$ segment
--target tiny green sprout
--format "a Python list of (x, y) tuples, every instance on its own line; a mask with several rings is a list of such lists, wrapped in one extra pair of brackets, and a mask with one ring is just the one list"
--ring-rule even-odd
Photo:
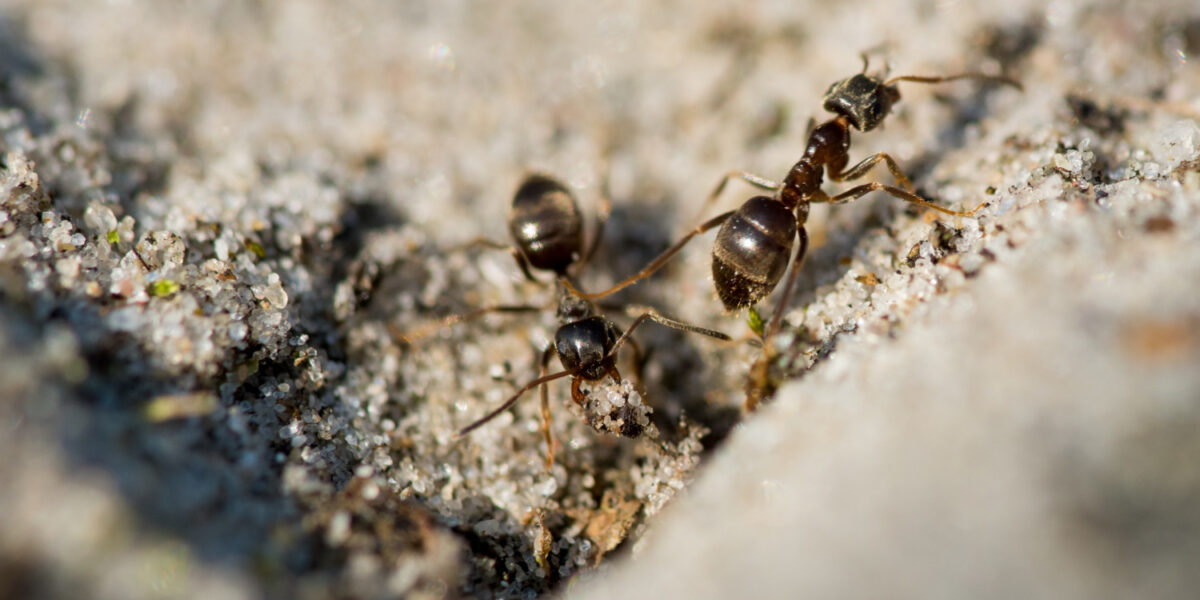
[(266, 252), (264, 248), (259, 244), (251, 240), (245, 240), (245, 247), (249, 250), (259, 258), (265, 258)]
[(142, 416), (148, 421), (155, 423), (202, 416), (209, 414), (215, 410), (218, 404), (215, 396), (207, 392), (193, 392), (191, 393), (167, 394), (153, 398), (142, 409)]
[(117, 244), (119, 241), (119, 235), (116, 229), (107, 232), (106, 239), (109, 244)]
[(147, 287), (147, 292), (152, 296), (161, 298), (170, 296), (179, 291), (181, 284), (169, 279), (162, 279), (150, 283)]
[(760, 337), (764, 336), (765, 323), (761, 315), (755, 307), (750, 307), (747, 316), (748, 325), (753, 332)]
[(257, 358), (252, 358), (236, 366), (236, 373), (239, 383), (243, 382), (258, 371), (259, 367), (259, 362)]

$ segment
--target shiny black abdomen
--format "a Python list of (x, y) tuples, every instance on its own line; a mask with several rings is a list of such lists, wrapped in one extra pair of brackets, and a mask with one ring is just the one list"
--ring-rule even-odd
[(520, 251), (534, 268), (562, 274), (580, 255), (583, 243), (582, 218), (575, 198), (564, 186), (549, 177), (538, 175), (529, 175), (514, 195), (509, 221), (510, 232)]
[(615, 363), (615, 356), (608, 355), (620, 334), (613, 322), (601, 316), (594, 316), (568, 323), (559, 328), (555, 337), (555, 346), (564, 369), (572, 371), (579, 369), (576, 376), (589, 380), (598, 380), (611, 370)]
[(782, 277), (788, 265), (797, 229), (796, 217), (780, 202), (764, 195), (749, 200), (723, 223), (717, 235), (713, 253), (712, 272), (717, 293), (727, 310), (731, 310), (753, 305), (771, 292)]

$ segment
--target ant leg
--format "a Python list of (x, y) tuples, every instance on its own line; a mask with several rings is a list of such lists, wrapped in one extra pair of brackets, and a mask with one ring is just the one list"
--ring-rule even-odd
[[(582, 377), (575, 377), (572, 381), (572, 398), (575, 403), (581, 407), (585, 406), (587, 394), (581, 390), (581, 386), (584, 381)], [(622, 378), (617, 368), (614, 366), (608, 369), (601, 378), (593, 381), (599, 382), (605, 376), (611, 377), (618, 386), (622, 383)], [(605, 356), (611, 356), (612, 352), (611, 353)], [(615, 351), (615, 346), (612, 351)]]
[(584, 405), (586, 398), (580, 387), (582, 383), (582, 378), (576, 376), (572, 381), (571, 391), (572, 395), (572, 399), (577, 405), (582, 406)]
[(622, 381), (622, 378), (617, 368), (613, 365), (605, 374), (612, 378), (615, 383), (619, 385)]
[(945, 76), (922, 76), (906, 75), (894, 77), (884, 82), (883, 86), (889, 86), (900, 81), (929, 84), (933, 84), (946, 82), (963, 79), (974, 79), (988, 81), (1010, 86), (1023, 91), (1023, 86), (1017, 81), (1007, 77), (990, 75), (976, 72), (966, 72), (957, 74)]
[(729, 336), (721, 332), (689, 324), (664, 316), (653, 308), (629, 306), (630, 313), (636, 310), (645, 310), (631, 324), (614, 343), (606, 356), (610, 356), (616, 353), (620, 346), (628, 340), (632, 341), (630, 337), (633, 331), (648, 320), (682, 331), (704, 335), (724, 341), (733, 341)]
[(729, 181), (733, 179), (741, 179), (747, 183), (755, 187), (773, 192), (778, 190), (782, 185), (768, 179), (745, 171), (737, 170), (732, 170), (723, 175), (715, 187), (706, 199), (697, 213), (696, 221), (700, 218), (718, 198), (723, 192)]
[[(606, 310), (613, 311), (623, 310), (630, 317), (639, 317), (648, 312), (654, 313), (655, 316), (647, 318), (653, 320), (662, 320), (657, 322), (676, 329), (703, 334), (731, 345), (738, 345), (742, 343), (747, 343), (754, 347), (761, 347), (762, 339), (754, 335), (745, 336), (734, 339), (723, 333), (694, 326), (663, 316), (654, 309), (645, 305), (622, 304), (623, 305), (601, 303), (597, 305)], [(643, 360), (643, 366), (649, 359), (649, 354), (653, 352), (652, 349)], [(632, 337), (629, 343), (634, 343)]]
[[(805, 228), (799, 227), (798, 232), (800, 243), (776, 310), (764, 331), (762, 342), (762, 356), (751, 367), (745, 405), (746, 413), (755, 411), (763, 399), (774, 394), (773, 385), (770, 380), (770, 365), (776, 355), (773, 339), (782, 323), (782, 318), (787, 309), (791, 293), (807, 251), (809, 241)], [(824, 193), (818, 190), (820, 196), (827, 198)]]
[(886, 166), (901, 188), (909, 192), (915, 193), (915, 188), (906, 174), (901, 171), (894, 159), (884, 152), (879, 152), (863, 160), (852, 167), (830, 175), (831, 180), (838, 182), (857, 179), (863, 176), (873, 167), (881, 161), (885, 162)]
[[(583, 299), (598, 299), (615, 293), (648, 277), (658, 270), (686, 245), (694, 237), (719, 225), (734, 212), (729, 211), (703, 223), (687, 234), (674, 245), (657, 257), (635, 275), (604, 291), (588, 294), (583, 293), (568, 281), (566, 285), (569, 291)], [(731, 179), (739, 178), (753, 186), (774, 192), (780, 188), (781, 184), (745, 171), (735, 170), (725, 174), (705, 201), (698, 214), (702, 215), (719, 196)]]
[(640, 344), (637, 343), (635, 339), (630, 339), (629, 343), (633, 351), (633, 377), (638, 388), (644, 388), (642, 379), (643, 375), (643, 370), (646, 363), (646, 355), (643, 351)]
[[(604, 358), (615, 355), (621, 346), (627, 341), (635, 343), (630, 336), (639, 326), (649, 320), (682, 331), (704, 335), (724, 341), (731, 341), (730, 337), (723, 333), (678, 321), (665, 316), (653, 309), (646, 307), (644, 312), (636, 318), (614, 343)], [(579, 387), (581, 382), (579, 378), (575, 378), (572, 385), (572, 396), (575, 401), (582, 405), (584, 397)], [(617, 382), (621, 381), (619, 371), (614, 367), (608, 372)], [(631, 310), (636, 307), (630, 307)]]
[(601, 298), (615, 293), (648, 277), (661, 268), (693, 238), (697, 235), (702, 234), (722, 223), (732, 215), (735, 211), (728, 211), (702, 224), (684, 236), (677, 242), (653, 260), (645, 267), (637, 273), (607, 290), (599, 292), (587, 294), (581, 292), (568, 281), (563, 281), (570, 292), (582, 299), (588, 300)]
[(533, 312), (545, 310), (553, 306), (553, 304), (545, 305), (497, 305), (480, 308), (464, 313), (449, 316), (438, 321), (411, 331), (401, 331), (389, 325), (389, 331), (393, 337), (407, 344), (412, 344), (442, 329), (458, 323), (475, 319), (493, 313), (510, 313)]
[(769, 351), (771, 344), (770, 339), (776, 333), (782, 322), (782, 316), (786, 312), (792, 291), (808, 247), (809, 240), (805, 228), (801, 227), (797, 231), (800, 243), (774, 314), (764, 332), (763, 338), (766, 345), (765, 354)]
[(635, 339), (630, 338), (629, 343), (633, 352), (633, 357), (632, 366), (633, 370), (632, 377), (634, 381), (635, 388), (644, 398), (646, 395), (646, 390), (643, 377), (644, 373), (644, 368), (649, 358), (650, 352), (644, 352), (640, 344)]
[(528, 261), (522, 253), (516, 248), (511, 248), (511, 254), (521, 270), (526, 279), (531, 282), (540, 284), (544, 282), (537, 279), (532, 273)]
[(508, 250), (528, 281), (536, 283), (543, 283), (534, 276), (531, 271), (528, 262), (518, 249), (508, 244), (501, 243), (484, 237), (477, 237), (467, 242), (450, 247), (447, 251), (460, 251), (478, 247), (482, 247), (493, 250)]
[(582, 271), (583, 266), (590, 262), (600, 245), (602, 241), (606, 223), (611, 213), (612, 205), (607, 180), (601, 191), (598, 206), (595, 226), (590, 243), (585, 252), (574, 268), (574, 272), (578, 273)]
[[(551, 432), (551, 419), (548, 390), (548, 385), (542, 385), (540, 389), (541, 413), (543, 425), (543, 433), (547, 448), (546, 466), (547, 470), (551, 470), (553, 466), (555, 453), (554, 442)], [(553, 345), (549, 345), (542, 353), (540, 364), (540, 377), (545, 377), (547, 374), (549, 361), (554, 351)]]
[[(957, 216), (972, 216), (987, 204), (986, 200), (974, 208), (968, 211), (961, 211), (953, 210), (939, 206), (928, 201), (913, 193), (901, 189), (875, 182), (854, 187), (835, 196), (822, 200), (834, 204), (839, 204), (848, 202), (874, 191), (883, 191), (898, 199), (923, 206), (947, 214)], [(810, 201), (822, 201), (817, 198)]]
[(503, 403), (503, 404), (486, 415), (460, 430), (457, 435), (463, 436), (485, 424), (515, 404), (520, 397), (527, 391), (550, 381), (561, 378), (574, 375), (576, 371), (565, 370), (552, 374), (543, 376), (529, 382)]
[(476, 237), (466, 242), (452, 246), (447, 251), (459, 251), (471, 249), (478, 247), (495, 250), (506, 250), (511, 249), (511, 245), (483, 237)]
[(773, 394), (773, 390), (769, 389), (771, 387), (769, 367), (776, 354), (772, 343), (768, 341), (764, 347), (762, 356), (752, 364), (748, 374), (747, 392), (744, 406), (747, 413), (756, 411), (761, 402)]

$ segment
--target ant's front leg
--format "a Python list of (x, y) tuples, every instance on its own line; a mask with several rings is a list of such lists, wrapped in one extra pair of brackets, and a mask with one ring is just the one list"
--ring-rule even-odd
[(849, 168), (837, 173), (830, 173), (830, 179), (838, 182), (857, 179), (862, 177), (879, 162), (883, 161), (899, 186), (906, 191), (915, 193), (915, 189), (909, 178), (898, 166), (895, 160), (886, 153), (879, 152)]
[(583, 381), (581, 377), (575, 376), (572, 380), (571, 390), (572, 400), (579, 406), (584, 406), (586, 400), (586, 396), (580, 387)]

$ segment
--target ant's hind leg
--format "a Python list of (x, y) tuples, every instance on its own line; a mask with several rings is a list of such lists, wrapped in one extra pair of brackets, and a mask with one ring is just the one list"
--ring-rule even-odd
[(772, 318), (764, 330), (762, 341), (762, 356), (751, 366), (745, 403), (746, 412), (754, 412), (764, 399), (773, 396), (775, 385), (770, 376), (770, 367), (777, 354), (774, 344), (773, 338), (782, 324), (782, 317), (786, 313), (792, 290), (804, 260), (809, 241), (804, 227), (797, 230), (800, 241), (798, 250), (795, 256), (780, 299)]
[(787, 310), (794, 285), (804, 261), (809, 242), (805, 228), (801, 227), (797, 232), (800, 242), (788, 276), (774, 314), (764, 331), (763, 339), (768, 348), (770, 347), (770, 340), (778, 330), (782, 322), (782, 317)]
[(855, 187), (829, 198), (824, 201), (834, 204), (846, 203), (874, 191), (883, 191), (900, 200), (926, 207), (945, 214), (968, 217), (972, 216), (987, 204), (987, 200), (968, 211), (959, 211), (946, 208), (932, 203), (911, 192), (875, 182)]
[(522, 253), (516, 248), (511, 248), (511, 254), (515, 261), (518, 265), (527, 281), (540, 284), (544, 282), (537, 279), (532, 273), (528, 261)]
[[(662, 253), (636, 274), (601, 292), (586, 294), (574, 287), (570, 282), (566, 282), (568, 290), (583, 299), (591, 300), (606, 297), (647, 278), (661, 268), (695, 236), (702, 234), (724, 222), (735, 211), (727, 211), (705, 222), (686, 234), (672, 246)], [(735, 170), (725, 174), (703, 204), (698, 214), (702, 215), (722, 192), (729, 181), (733, 179), (741, 179), (752, 185), (765, 190), (774, 191), (779, 190), (780, 184), (765, 178), (743, 171)]]
[(647, 321), (653, 321), (662, 325), (681, 331), (703, 335), (717, 340), (727, 345), (739, 345), (743, 343), (748, 343), (754, 347), (761, 347), (761, 339), (756, 336), (748, 336), (735, 339), (722, 332), (701, 327), (673, 319), (661, 314), (655, 309), (641, 305), (625, 305), (625, 311), (628, 316), (635, 317), (635, 321), (623, 335), (632, 343), (633, 339), (628, 336), (632, 330)]
[(697, 220), (699, 220), (723, 192), (730, 180), (736, 179), (740, 179), (753, 186), (761, 189), (773, 192), (777, 191), (782, 185), (769, 179), (741, 170), (731, 170), (723, 175), (715, 187), (706, 199), (697, 213)]
[(626, 308), (630, 315), (641, 312), (616, 341), (609, 352), (610, 355), (616, 352), (620, 345), (627, 341), (632, 341), (630, 336), (634, 330), (647, 321), (653, 321), (659, 324), (678, 330), (708, 336), (728, 343), (733, 339), (724, 333), (690, 324), (670, 318), (649, 307), (632, 305)]
[(840, 182), (850, 180), (859, 179), (878, 163), (883, 161), (899, 186), (909, 192), (915, 193), (915, 189), (909, 178), (899, 167), (895, 160), (886, 153), (880, 152), (861, 161), (855, 165), (838, 173), (834, 173), (830, 175), (831, 180)]
[(571, 282), (564, 279), (563, 282), (570, 292), (582, 299), (589, 300), (606, 297), (647, 278), (665, 265), (672, 258), (693, 238), (721, 224), (732, 215), (735, 211), (727, 211), (702, 224), (684, 236), (672, 246), (662, 253), (637, 273), (606, 290), (594, 293), (584, 293), (578, 290)]

